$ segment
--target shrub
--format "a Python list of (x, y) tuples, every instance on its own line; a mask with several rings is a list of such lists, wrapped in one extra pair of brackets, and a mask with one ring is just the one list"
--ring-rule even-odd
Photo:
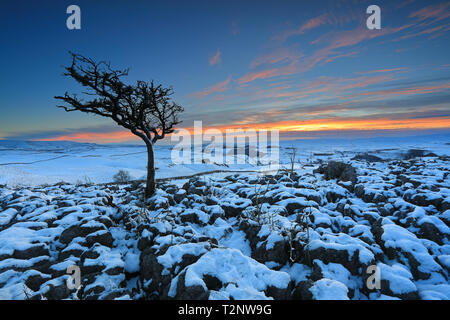
[(125, 183), (130, 181), (131, 179), (131, 177), (128, 171), (124, 170), (119, 170), (118, 173), (113, 176), (114, 182), (119, 183)]

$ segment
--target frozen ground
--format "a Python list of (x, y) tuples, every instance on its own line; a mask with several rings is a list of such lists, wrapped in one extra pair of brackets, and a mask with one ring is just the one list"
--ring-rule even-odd
[[(114, 176), (120, 169), (127, 170), (134, 179), (145, 179), (147, 158), (146, 149), (144, 145), (104, 145), (67, 142), (32, 142), (0, 140), (0, 184), (6, 184), (12, 186), (34, 186), (61, 182), (76, 183), (84, 183), (88, 182), (99, 183), (111, 182)], [(368, 152), (384, 159), (399, 159), (408, 149), (423, 149), (441, 155), (449, 155), (450, 132), (449, 134), (433, 135), (418, 137), (355, 139), (321, 139), (286, 141), (280, 141), (280, 163), (287, 163), (291, 147), (297, 148), (297, 160), (306, 163), (319, 159), (323, 160), (334, 159), (348, 160), (357, 154)], [(155, 144), (156, 172), (157, 178), (164, 178), (190, 175), (201, 172), (220, 170), (253, 170), (258, 171), (260, 167), (247, 164), (237, 164), (229, 166), (210, 164), (186, 164), (174, 166), (171, 159), (171, 146)]]
[[(426, 139), (338, 141), (308, 141), (283, 142), (280, 157), (285, 163), (291, 146), (298, 147), (299, 160), (294, 173), (284, 172), (273, 176), (250, 173), (223, 173), (161, 183), (156, 195), (145, 202), (142, 198), (143, 185), (138, 183), (97, 185), (77, 184), (86, 174), (92, 182), (107, 182), (120, 169), (126, 169), (140, 177), (145, 156), (141, 147), (119, 147), (71, 144), (35, 144), (2, 142), (0, 183), (7, 184), (0, 187), (0, 298), (7, 299), (406, 299), (450, 299), (450, 165), (448, 137), (437, 136)], [(176, 176), (225, 168), (208, 164), (170, 167), (168, 149), (162, 147), (156, 152), (167, 164), (157, 163), (161, 174)], [(71, 290), (66, 286), (67, 268), (73, 265), (81, 267), (81, 288)], [(367, 286), (369, 266), (377, 266), (380, 276), (380, 288)], [(37, 185), (61, 180), (68, 182), (44, 186)], [(30, 164), (4, 164), (29, 162), (47, 160)], [(250, 165), (242, 165), (237, 169), (251, 169)], [(409, 149), (426, 149), (420, 153)]]

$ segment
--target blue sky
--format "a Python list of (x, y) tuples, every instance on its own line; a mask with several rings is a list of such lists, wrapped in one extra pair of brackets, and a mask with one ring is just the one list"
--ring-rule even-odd
[[(98, 60), (108, 60), (117, 68), (131, 67), (128, 82), (153, 79), (175, 89), (174, 99), (185, 107), (182, 127), (192, 127), (194, 120), (203, 120), (205, 127), (277, 128), (283, 131), (308, 135), (312, 132), (329, 132), (335, 135), (345, 131), (372, 130), (405, 130), (446, 129), (450, 127), (450, 3), (446, 1), (397, 0), (393, 1), (198, 1), (3, 1), (0, 5), (1, 68), (0, 85), (0, 139), (59, 139), (82, 140), (81, 136), (102, 142), (102, 135), (121, 130), (109, 120), (80, 113), (66, 113), (57, 107), (53, 96), (80, 90), (73, 81), (62, 76), (63, 66), (71, 62), (68, 51), (74, 51)], [(75, 3), (81, 7), (81, 30), (67, 30), (66, 25), (66, 7)], [(381, 30), (367, 30), (366, 25), (366, 7), (376, 3), (381, 9)]]

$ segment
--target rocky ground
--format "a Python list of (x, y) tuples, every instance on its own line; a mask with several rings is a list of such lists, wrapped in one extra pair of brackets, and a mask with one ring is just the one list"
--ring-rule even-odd
[[(240, 174), (223, 177), (198, 177), (181, 184), (173, 182), (160, 185), (156, 195), (143, 202), (141, 184), (73, 185), (69, 184), (19, 189), (0, 187), (0, 298), (7, 299), (430, 299), (450, 299), (450, 195), (449, 158), (432, 155), (388, 162), (363, 156), (344, 163), (332, 161), (273, 176)], [(79, 265), (81, 273), (81, 288), (69, 289), (66, 284), (68, 278), (67, 267)], [(378, 267), (381, 289), (367, 287), (373, 264)]]

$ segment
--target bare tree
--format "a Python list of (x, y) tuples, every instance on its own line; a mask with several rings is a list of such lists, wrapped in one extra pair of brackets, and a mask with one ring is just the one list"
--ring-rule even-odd
[(75, 94), (66, 93), (62, 96), (55, 96), (55, 98), (64, 101), (66, 105), (57, 106), (68, 112), (77, 111), (94, 114), (110, 118), (119, 125), (129, 130), (144, 141), (147, 147), (148, 158), (147, 171), (147, 180), (145, 193), (146, 197), (151, 196), (155, 190), (155, 173), (153, 144), (174, 131), (174, 126), (180, 123), (177, 116), (183, 111), (183, 107), (173, 102), (170, 97), (173, 93), (172, 88), (166, 88), (161, 85), (156, 85), (153, 81), (149, 82), (139, 81), (134, 85), (127, 85), (123, 83), (122, 78), (128, 75), (128, 69), (122, 70), (113, 70), (109, 63), (102, 61), (98, 63), (79, 54), (72, 53), (72, 62), (70, 66), (66, 67), (64, 75), (71, 77), (88, 90), (82, 93), (84, 97), (79, 97)]
[(291, 164), (290, 173), (292, 174), (294, 173), (295, 161), (296, 163), (297, 148), (293, 147), (290, 147), (291, 152), (289, 154), (290, 166)]

